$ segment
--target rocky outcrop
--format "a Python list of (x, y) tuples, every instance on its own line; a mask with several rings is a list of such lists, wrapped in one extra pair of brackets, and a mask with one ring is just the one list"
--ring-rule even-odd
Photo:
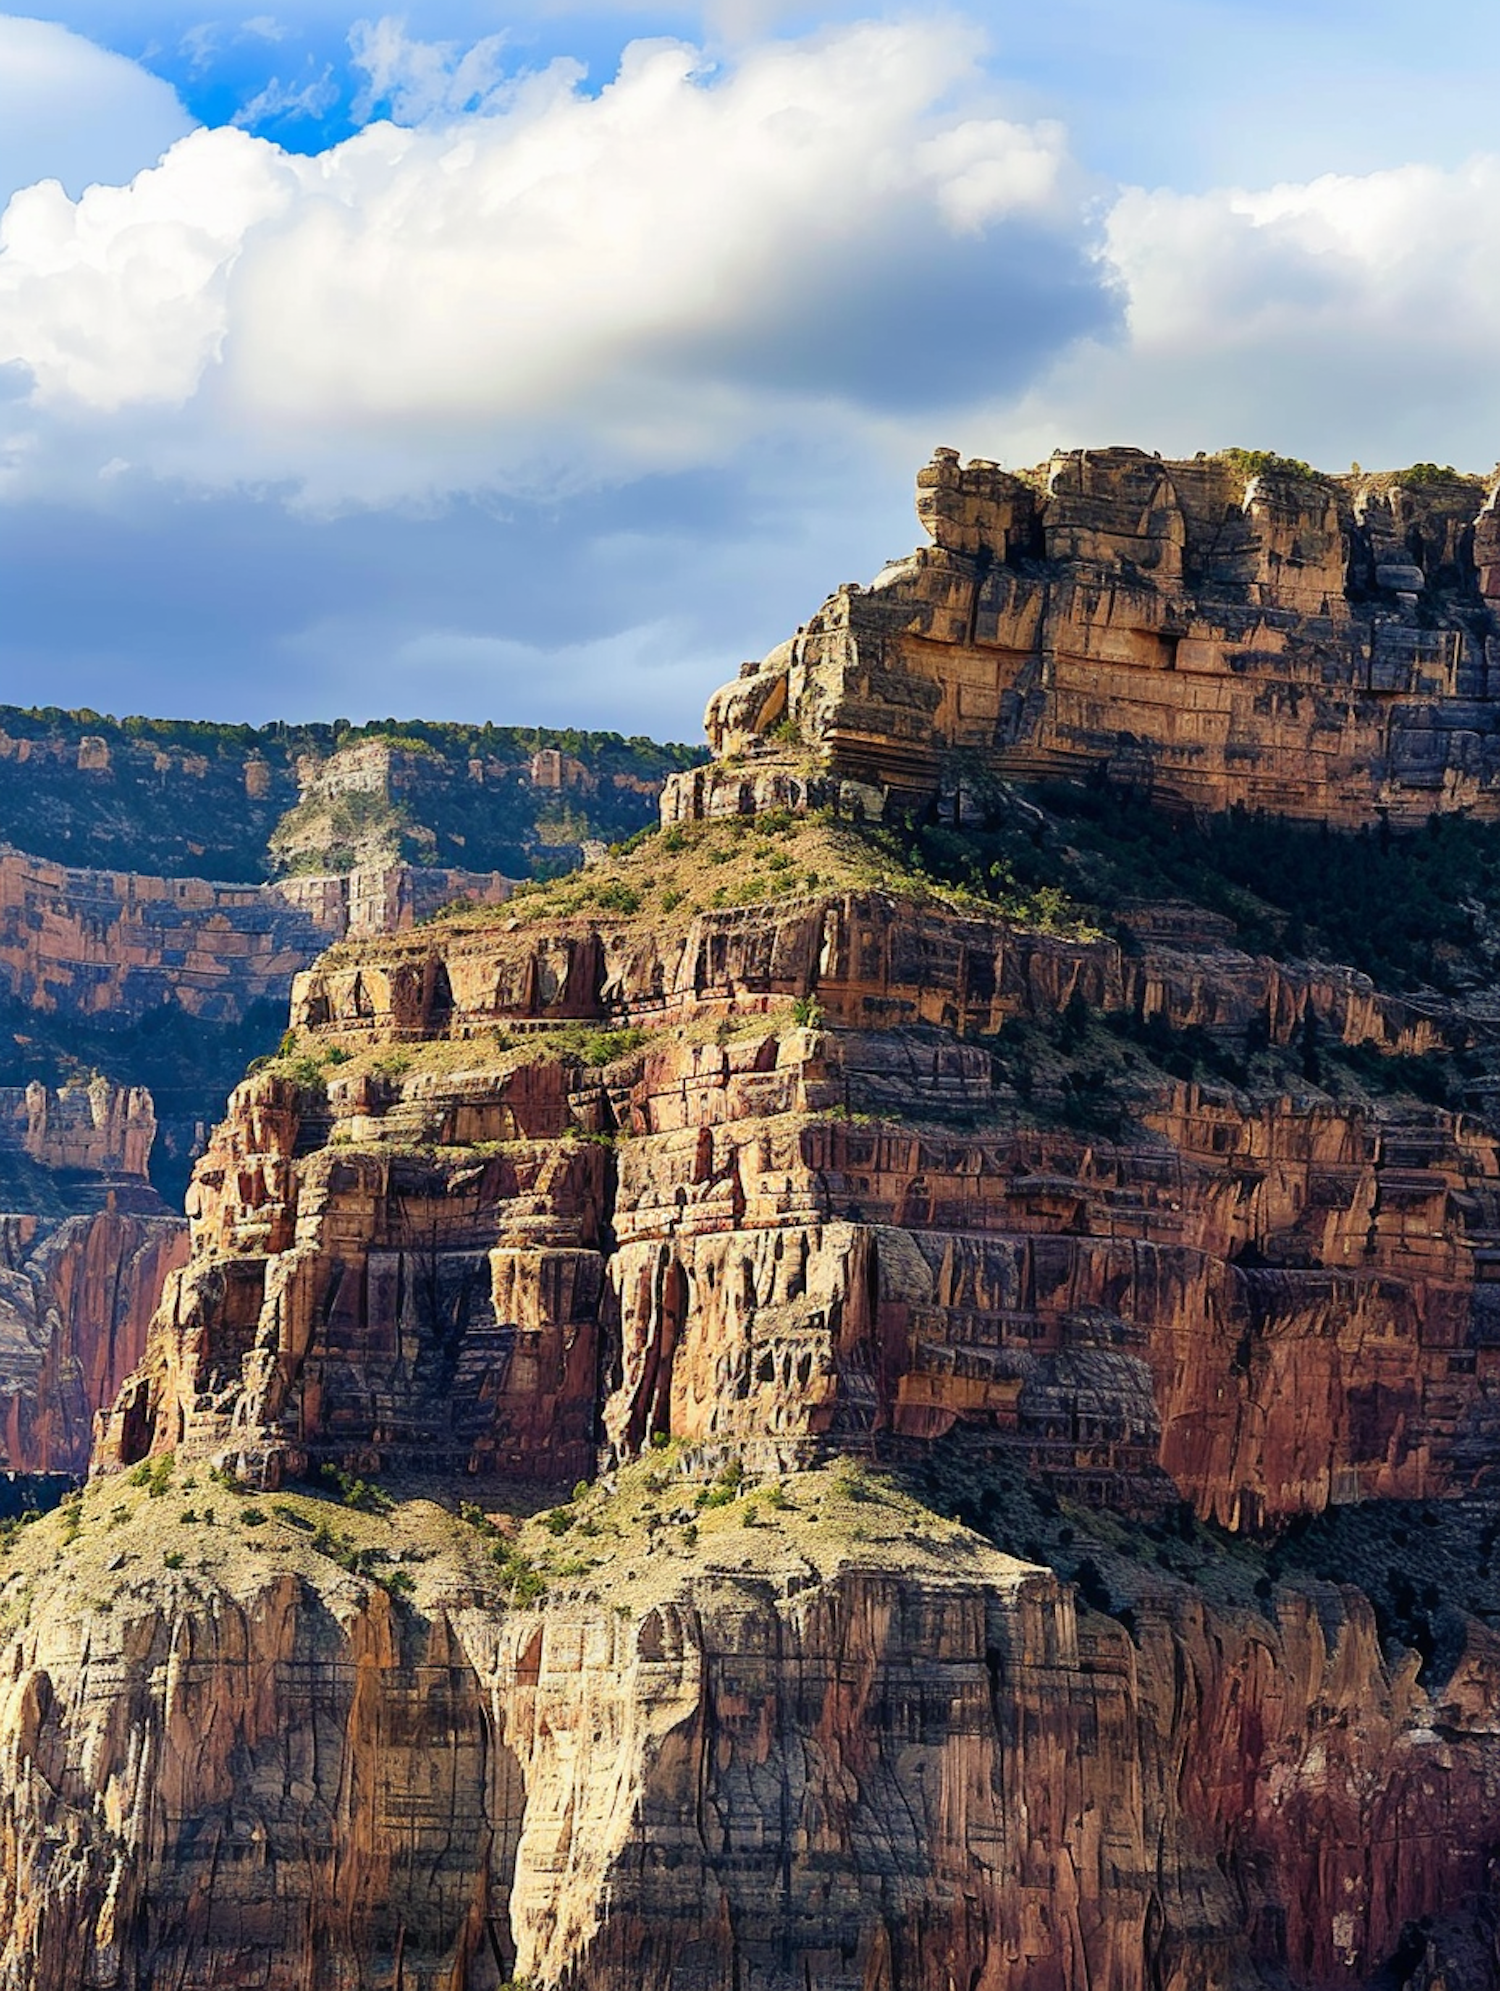
[[(600, 1432), (627, 1457), (658, 1432), (734, 1445), (766, 1464), (797, 1463), (831, 1442), (925, 1441), (961, 1426), (986, 1435), (1064, 1492), (1144, 1513), (1182, 1497), (1234, 1528), (1358, 1498), (1455, 1493), (1487, 1479), (1500, 1422), (1500, 1347), (1490, 1317), (1490, 1265), (1500, 1233), (1500, 1151), (1493, 1137), (1445, 1112), (1289, 1097), (1253, 1110), (1227, 1092), (1178, 1085), (1151, 1107), (1133, 1140), (1037, 1128), (979, 1134), (940, 1122), (999, 1108), (989, 1056), (929, 1029), (875, 1034), (796, 1027), (786, 1015), (723, 1044), (660, 1040), (592, 1080), (574, 1054), (408, 1080), (332, 1076), (316, 1118), (298, 1086), (270, 1076), (242, 1086), (195, 1183), (196, 1261), (171, 1282), (156, 1356), (117, 1404), (102, 1456), (127, 1464), (151, 1450), (221, 1458), (273, 1479), (320, 1459), (362, 1469), (443, 1455), (454, 1467), (576, 1478), (590, 1461), (602, 1332), (615, 1350)], [(585, 1124), (608, 1130), (614, 1147), (575, 1138)]]
[(1255, 957), (1225, 943), (1212, 921), (1185, 946), (1172, 934), (1130, 946), (1101, 934), (1078, 939), (885, 891), (820, 890), (792, 893), (772, 905), (700, 911), (684, 927), (602, 915), (537, 922), (459, 924), (377, 946), (330, 954), (295, 980), (292, 1025), (349, 1045), (482, 1036), (496, 1028), (604, 1018), (650, 1026), (730, 1010), (745, 1014), (814, 997), (829, 1021), (871, 1032), (923, 1024), (965, 1039), (996, 1035), (1008, 1024), (1061, 1012), (1075, 997), (1101, 1012), (1159, 1019), (1170, 1028), (1206, 1027), (1232, 1038), (1253, 1024), (1282, 1044), (1304, 1029), (1308, 1015), (1342, 1044), (1372, 1043), (1390, 1054), (1419, 1055), (1468, 1027), (1455, 1006), (1425, 992), (1408, 1000), (1376, 989), (1369, 977), (1348, 969)]
[[(410, 1569), (405, 1593), (339, 1566), (315, 1546), (320, 1502), (301, 1495), (267, 1518), (225, 1489), (94, 1487), (77, 1516), (29, 1529), (6, 1586), (5, 1700), (0, 1709), (0, 1983), (12, 1988), (169, 1981), (191, 1991), (317, 1991), (359, 1982), (387, 1991), (489, 1990), (510, 1979), (598, 1988), (823, 1985), (841, 1991), (977, 1982), (1004, 1990), (1363, 1984), (1388, 1960), (1443, 1952), (1410, 1932), (1482, 1893), (1496, 1817), (1495, 1636), (1470, 1623), (1442, 1678), (1383, 1654), (1368, 1605), (1356, 1590), (1288, 1583), (1256, 1611), (1208, 1605), (1172, 1577), (1143, 1577), (1127, 1619), (1086, 1607), (1051, 1573), (873, 1493), (845, 1501), (823, 1475), (793, 1482), (793, 1506), (747, 1530), (731, 1515), (690, 1549), (617, 1544), (592, 1571), (607, 1600), (506, 1607), (493, 1565), (475, 1564), (472, 1532), (421, 1501), (353, 1524), (375, 1569)], [(40, 1592), (24, 1623), (12, 1600), (27, 1581)]]
[[(792, 736), (813, 750), (826, 773), (925, 803), (944, 784), (984, 776), (1071, 776), (1092, 767), (1175, 804), (1218, 811), (1234, 805), (1343, 826), (1418, 823), (1440, 808), (1500, 814), (1500, 641), (1496, 495), (1475, 479), (1421, 469), (1402, 478), (1321, 477), (1293, 464), (1235, 453), (1183, 462), (1121, 449), (1064, 452), (1022, 476), (942, 450), (918, 479), (918, 513), (934, 544), (883, 571), (869, 589), (843, 587), (798, 632), (711, 700), (706, 724), (719, 755), (754, 757)], [(728, 810), (744, 777), (736, 769), (709, 780), (708, 809)], [(685, 781), (704, 810), (703, 775)]]
[(142, 1088), (122, 1089), (97, 1074), (89, 1083), (54, 1090), (35, 1082), (24, 1088), (0, 1088), (0, 1152), (18, 1152), (44, 1169), (97, 1175), (118, 1188), (146, 1180), (155, 1129), (154, 1103)]
[(0, 1454), (10, 1471), (81, 1473), (88, 1468), (94, 1413), (112, 1399), (145, 1354), (147, 1330), (168, 1274), (186, 1261), (187, 1223), (171, 1215), (149, 1184), (148, 1169), (155, 1124), (151, 1096), (139, 1090), (123, 1091), (99, 1079), (55, 1093), (40, 1085), (0, 1092)]
[[(297, 979), (287, 1044), (239, 1087), (194, 1176), (191, 1257), (169, 1272), (144, 1355), (100, 1420), (91, 1484), (79, 1504), (15, 1533), (0, 1609), (0, 1987), (171, 1982), (188, 1991), (488, 1991), (521, 1981), (558, 1991), (1496, 1991), (1500, 1458), (1500, 1130), (1490, 900), (1475, 896), (1441, 991), (1303, 957), (1249, 886), (1208, 876), (1215, 845), (1185, 823), (1170, 867), (1227, 912), (1160, 895), (1096, 912), (1055, 884), (1028, 886), (1015, 842), (956, 887), (935, 868), (944, 848), (999, 829), (1104, 877), (1073, 824), (995, 780), (1065, 764), (1063, 672), (1092, 657), (1100, 697), (1153, 630), (1162, 681), (1221, 673), (1233, 723), (1147, 759), (1178, 801), (1272, 798), (1298, 697), (1304, 745), (1337, 704), (1354, 774), (1317, 774), (1305, 815), (1413, 813), (1402, 729), (1473, 689), (1340, 677), (1371, 630), (1451, 636), (1463, 671), (1486, 642), (1488, 527), (1463, 479), (1339, 486), (1246, 467), (1111, 455), (1055, 464), (1050, 489), (942, 460), (923, 486), (936, 552), (840, 607), (714, 707), (721, 759), (668, 791), (660, 838), (511, 904), (343, 943)], [(976, 660), (1029, 672), (1036, 601), (1057, 618), (1030, 736), (998, 743)], [(1443, 794), (1489, 806), (1482, 752), (1466, 789), (1445, 746)], [(902, 819), (924, 795), (941, 821), (927, 844)], [(1389, 751), (1359, 773), (1374, 711)], [(1496, 851), (1462, 847), (1485, 892)]]
[(110, 1208), (48, 1220), (31, 1214), (0, 1216), (0, 1448), (7, 1468), (32, 1472), (86, 1472), (89, 1463), (96, 1411), (110, 1402), (144, 1357), (149, 1327), (167, 1277), (187, 1260), (188, 1240), (186, 1222), (159, 1211), (158, 1215)]

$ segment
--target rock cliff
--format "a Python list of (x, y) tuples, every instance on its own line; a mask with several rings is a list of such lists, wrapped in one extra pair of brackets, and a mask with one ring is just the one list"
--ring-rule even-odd
[[(331, 804), (361, 793), (384, 804), (387, 826), (413, 839), (405, 850), (383, 844), (378, 861), (403, 856), (427, 866), (526, 876), (540, 854), (561, 850), (576, 860), (581, 836), (619, 839), (649, 819), (663, 775), (699, 759), (699, 751), (611, 733), (388, 720), (363, 726), (272, 723), (262, 728), (139, 718), (118, 721), (96, 713), (0, 707), (0, 841), (70, 868), (256, 883), (268, 876), (272, 843), (308, 848), (307, 831), (321, 819), (327, 845), (347, 842), (369, 800), (335, 816)], [(343, 872), (357, 861), (350, 853), (306, 868)]]
[(1471, 1930), (1454, 1911), (1483, 1891), (1495, 1820), (1494, 1637), (1475, 1624), (1441, 1685), (1384, 1653), (1368, 1602), (1329, 1583), (1285, 1583), (1258, 1609), (1208, 1603), (1181, 1577), (1138, 1571), (1130, 1607), (1088, 1608), (1071, 1585), (874, 1483), (801, 1474), (776, 1509), (739, 1500), (695, 1511), (679, 1457), (571, 1504), (586, 1535), (546, 1603), (525, 1605), (476, 1528), (417, 1498), (371, 1517), (299, 1492), (266, 1515), (243, 1496), (181, 1476), (95, 1486), (80, 1505), (23, 1532), (4, 1597), (11, 1620), (0, 1764), (6, 1885), (0, 1916), (0, 1984), (182, 1987), (477, 1986), (519, 1980), (599, 1986), (988, 1984), (1144, 1991), (1158, 1985), (1360, 1984), (1376, 1959), (1398, 1959), (1390, 1982), (1430, 1982)]
[(926, 800), (955, 758), (1019, 778), (1072, 775), (1095, 766), (1168, 802), (1209, 810), (1241, 806), (1348, 827), (1422, 822), (1437, 808), (1500, 814), (1500, 506), (1480, 480), (1422, 465), (1404, 475), (1327, 477), (1281, 459), (1235, 451), (1182, 463), (1118, 448), (1067, 452), (1020, 476), (943, 449), (918, 478), (918, 511), (933, 545), (884, 569), (870, 588), (842, 587), (795, 636), (717, 695), (709, 709), (709, 735), (722, 755), (751, 753), (793, 727), (833, 772)]
[[(53, 1517), (12, 1531), (0, 1570), (0, 1985), (420, 1991), (732, 1991), (1496, 1991), (1500, 1670), (1500, 1118), (1500, 826), (1451, 818), (1404, 837), (1400, 757), (1341, 787), (1368, 835), (1245, 816), (1166, 815), (1103, 781), (1018, 786), (1042, 764), (932, 730), (976, 655), (978, 620), (949, 640), (893, 624), (884, 676), (866, 648), (806, 644), (714, 704), (720, 758), (670, 784), (661, 832), (575, 876), (403, 932), (346, 939), (297, 978), (284, 1049), (236, 1090), (191, 1187), (192, 1256), (169, 1273), (144, 1354), (100, 1420), (90, 1487)], [(1488, 527), (1469, 484), (1328, 486), (1321, 514), (1290, 471), (1265, 469), (1226, 516), (1226, 465), (1107, 459), (1101, 488), (1064, 463), (1053, 490), (941, 462), (926, 486), (941, 553), (1052, 591), (1089, 636), (1131, 575), (1086, 597), (1080, 574), (1128, 497), (1140, 586), (1292, 632), (1416, 619), (1487, 645)]]
[(88, 1467), (94, 1415), (144, 1357), (148, 1327), (166, 1277), (188, 1257), (187, 1227), (151, 1189), (147, 1174), (155, 1127), (151, 1098), (140, 1090), (125, 1093), (97, 1077), (92, 1084), (53, 1091), (35, 1083), (23, 1090), (0, 1089), (0, 1453), (7, 1468), (27, 1472), (83, 1473)]

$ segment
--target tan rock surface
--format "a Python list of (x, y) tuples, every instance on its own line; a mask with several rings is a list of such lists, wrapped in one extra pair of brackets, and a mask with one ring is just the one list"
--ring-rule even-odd
[(83, 870), (0, 850), (0, 983), (32, 1008), (86, 1016), (137, 1016), (169, 999), (194, 1016), (224, 1022), (242, 1017), (253, 1002), (284, 997), (294, 975), (327, 945), (345, 935), (398, 930), (465, 895), (496, 904), (508, 894), (509, 882), (499, 877), (394, 865), (337, 877), (300, 878), (263, 886)]
[[(332, 1563), (306, 1530), (325, 1503), (299, 1496), (250, 1529), (251, 1502), (219, 1488), (96, 1486), (75, 1525), (53, 1516), (12, 1553), (0, 1730), (0, 1985), (23, 1987), (171, 1982), (186, 1991), (491, 1991), (502, 1978), (613, 1987), (820, 1985), (847, 1991), (971, 1982), (1009, 1991), (1361, 1984), (1410, 1924), (1478, 1890), (1496, 1822), (1496, 1739), (1488, 1695), (1466, 1702), (1467, 1684), (1496, 1664), (1493, 1636), (1476, 1630), (1444, 1689), (1387, 1665), (1358, 1592), (1287, 1586), (1264, 1613), (1226, 1613), (1162, 1578), (1138, 1595), (1133, 1634), (1055, 1579), (930, 1516), (915, 1534), (907, 1510), (878, 1492), (852, 1502), (815, 1474), (791, 1481), (792, 1508), (747, 1531), (733, 1512), (706, 1515), (694, 1550), (621, 1541), (594, 1570), (607, 1600), (505, 1608), (467, 1530), (420, 1501), (382, 1518), (333, 1514), (416, 1580), (409, 1602)], [(39, 1591), (27, 1618), (14, 1599), (28, 1581)]]
[[(1006, 776), (1072, 775), (1093, 765), (1175, 803), (1216, 810), (1236, 805), (1341, 825), (1422, 822), (1435, 808), (1500, 813), (1500, 695), (1495, 500), (1476, 479), (1325, 478), (1226, 456), (1177, 463), (1119, 448), (1068, 452), (1022, 477), (941, 450), (918, 478), (918, 513), (934, 545), (884, 569), (870, 589), (841, 588), (800, 631), (710, 701), (707, 724), (716, 752), (754, 757), (790, 727), (831, 773), (907, 797), (928, 798), (955, 753)], [(674, 778), (702, 797), (705, 775)]]

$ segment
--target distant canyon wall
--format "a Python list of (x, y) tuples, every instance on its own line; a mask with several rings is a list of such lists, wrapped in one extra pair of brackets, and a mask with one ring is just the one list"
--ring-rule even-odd
[(91, 1083), (54, 1090), (40, 1084), (0, 1090), (0, 1464), (15, 1470), (81, 1472), (87, 1467), (94, 1414), (142, 1358), (151, 1316), (168, 1275), (187, 1261), (187, 1224), (169, 1213), (147, 1178), (156, 1123), (150, 1094), (141, 1088), (121, 1088), (98, 1076)]
[(361, 869), (342, 876), (305, 876), (256, 886), (72, 868), (9, 850), (0, 852), (0, 981), (15, 998), (36, 1010), (86, 1018), (137, 1018), (169, 1001), (203, 1021), (238, 1022), (256, 1001), (286, 998), (293, 976), (336, 939), (406, 928), (457, 897), (500, 904), (512, 889), (504, 876), (392, 865)]

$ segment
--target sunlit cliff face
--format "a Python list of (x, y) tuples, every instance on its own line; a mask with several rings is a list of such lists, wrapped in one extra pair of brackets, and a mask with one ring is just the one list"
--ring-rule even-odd
[(1500, 599), (1500, 510), (1480, 480), (1426, 466), (1401, 476), (1322, 478), (1301, 465), (1238, 451), (1176, 463), (1128, 450), (1072, 452), (1023, 477), (942, 450), (919, 478), (918, 513), (934, 545), (884, 570), (872, 589), (842, 588), (795, 636), (711, 700), (706, 724), (719, 754), (765, 753), (796, 735), (834, 770), (924, 801), (938, 791), (945, 756), (994, 775), (1036, 779), (1097, 770), (1180, 805), (1218, 811), (1235, 805), (1345, 827), (1423, 822), (1435, 808), (1500, 808), (1500, 673), (1493, 630)]

